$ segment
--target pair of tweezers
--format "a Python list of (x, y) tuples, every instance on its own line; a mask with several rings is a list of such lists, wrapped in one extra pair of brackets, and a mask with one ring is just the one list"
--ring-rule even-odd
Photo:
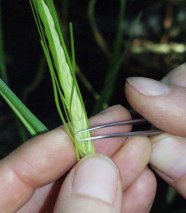
[[(86, 138), (80, 137), (81, 139), (79, 140), (83, 142), (90, 140), (97, 140), (110, 138), (121, 137), (141, 136), (151, 136), (156, 135), (162, 133), (162, 131), (156, 128), (154, 129), (138, 131), (126, 132), (116, 133), (112, 133), (104, 135), (94, 136)], [(139, 119), (120, 121), (109, 123), (104, 124), (96, 126), (83, 130), (79, 131), (78, 134), (80, 136), (87, 132), (91, 132), (95, 130), (117, 126), (132, 125), (137, 125), (146, 123), (150, 123), (148, 121), (143, 118), (139, 118)]]

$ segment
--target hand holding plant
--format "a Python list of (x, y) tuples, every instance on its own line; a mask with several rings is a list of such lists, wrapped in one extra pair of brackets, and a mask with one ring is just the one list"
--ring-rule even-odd
[[(52, 0), (30, 0), (39, 32), (43, 49), (49, 66), (57, 109), (65, 128), (60, 127), (52, 131), (40, 135), (27, 142), (0, 162), (0, 197), (0, 212), (66, 212), (70, 213), (79, 212), (119, 212), (123, 213), (134, 212), (149, 212), (152, 205), (156, 189), (156, 180), (151, 170), (147, 168), (149, 161), (156, 172), (179, 193), (186, 198), (186, 170), (185, 155), (186, 147), (185, 138), (186, 134), (185, 129), (186, 116), (185, 107), (186, 93), (185, 89), (186, 81), (186, 69), (184, 65), (173, 71), (163, 79), (164, 84), (160, 82), (144, 78), (129, 78), (126, 85), (126, 94), (131, 105), (134, 109), (166, 133), (151, 138), (143, 137), (135, 137), (127, 139), (121, 138), (95, 142), (95, 149), (98, 154), (93, 155), (94, 147), (91, 141), (80, 143), (76, 133), (80, 130), (88, 128), (89, 124), (75, 75), (76, 66), (72, 25), (70, 23), (71, 56), (68, 52), (65, 44)], [(20, 101), (0, 78), (0, 93), (24, 124), (32, 135), (47, 131), (47, 127), (40, 122)], [(116, 106), (102, 113), (91, 119), (90, 123), (94, 125), (101, 122), (105, 123), (120, 119), (127, 120), (130, 116), (126, 109)], [(73, 167), (74, 162), (87, 155), (88, 155)], [(65, 117), (62, 112), (61, 106), (63, 106)], [(63, 177), (69, 171), (68, 175)]]
[[(73, 167), (76, 160), (75, 149), (68, 136), (63, 129), (60, 127), (52, 131), (40, 135), (27, 142), (6, 158), (0, 162), (0, 195), (3, 199), (0, 200), (0, 206), (1, 212), (33, 212), (37, 213), (42, 212), (61, 212), (76, 213), (84, 211), (87, 213), (98, 211), (103, 213), (114, 212), (121, 212), (121, 205), (125, 209), (129, 206), (132, 208), (140, 208), (143, 213), (143, 209), (151, 205), (155, 192), (155, 180), (150, 170), (146, 169), (147, 164), (150, 156), (150, 141), (146, 138), (131, 138), (124, 147), (124, 139), (109, 139), (106, 143), (102, 141), (95, 142), (95, 148), (97, 152), (104, 155), (90, 155)], [(91, 126), (101, 121), (106, 122), (111, 122), (120, 118), (129, 120), (130, 116), (126, 109), (120, 106), (116, 106), (90, 119)], [(61, 187), (64, 174), (71, 169), (70, 173), (66, 177), (62, 187)], [(110, 156), (117, 166), (108, 158), (105, 155)], [(141, 200), (135, 200), (140, 193)], [(148, 199), (145, 193), (149, 194)], [(118, 132), (121, 127), (117, 127)], [(141, 185), (140, 190), (136, 191)], [(126, 130), (128, 132), (129, 126)]]
[[(0, 162), (0, 195), (3, 199), (0, 200), (0, 208), (2, 212), (60, 212), (77, 213), (85, 210), (87, 213), (96, 212), (119, 212), (123, 213), (134, 212), (149, 212), (156, 192), (156, 181), (154, 175), (147, 167), (149, 160), (159, 175), (179, 192), (182, 196), (186, 197), (185, 181), (186, 166), (184, 165), (185, 159), (185, 138), (177, 137), (167, 134), (163, 134), (158, 137), (156, 136), (150, 140), (145, 137), (135, 137), (126, 139), (122, 138), (95, 142), (95, 146), (96, 152), (103, 154), (89, 156), (83, 159), (70, 171), (62, 185), (61, 177), (72, 167), (75, 162), (75, 149), (65, 131), (60, 127), (50, 132), (45, 133), (32, 139), (20, 147), (14, 152)], [(127, 84), (126, 90), (129, 100), (136, 110), (141, 111), (141, 103), (145, 103), (146, 110), (144, 116), (150, 118), (152, 123), (157, 122), (158, 114), (164, 116), (160, 121), (159, 125), (168, 132), (173, 132), (183, 136), (185, 135), (185, 131), (182, 127), (181, 119), (179, 113), (175, 116), (174, 111), (170, 110), (165, 114), (163, 110), (165, 105), (170, 102), (175, 95), (178, 99), (173, 108), (184, 111), (181, 116), (185, 114), (185, 108), (184, 97), (186, 93), (184, 88), (185, 82), (186, 70), (182, 67), (166, 76), (164, 81), (179, 85), (177, 87), (173, 86), (175, 92), (153, 97), (145, 94), (145, 85), (151, 88), (148, 92), (153, 90), (153, 94), (159, 92), (161, 88), (161, 83), (151, 80), (146, 80), (146, 84), (143, 84), (143, 91), (140, 82), (145, 79), (129, 79), (130, 84)], [(111, 122), (118, 119), (130, 119), (130, 116), (126, 109), (119, 106), (115, 106), (100, 114), (94, 117), (90, 120), (91, 126), (101, 121), (106, 122)], [(173, 114), (178, 122), (176, 127), (172, 121)], [(155, 117), (151, 116), (157, 111), (158, 106), (158, 113)], [(164, 125), (166, 119), (170, 126)], [(151, 142), (154, 143), (151, 151)], [(102, 155), (107, 155), (111, 160)], [(173, 79), (181, 79), (177, 82)]]

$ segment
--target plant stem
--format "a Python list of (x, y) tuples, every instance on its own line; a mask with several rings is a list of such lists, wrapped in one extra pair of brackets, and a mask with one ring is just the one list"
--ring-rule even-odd
[(0, 1), (0, 77), (7, 83), (8, 83), (7, 70), (6, 71), (5, 59), (4, 46), (3, 37), (3, 33), (2, 18), (2, 1)]
[(112, 57), (111, 59), (109, 68), (106, 74), (105, 80), (104, 81), (104, 85), (98, 101), (96, 103), (92, 113), (93, 115), (97, 113), (105, 107), (109, 103), (113, 93), (114, 87), (122, 62), (122, 61), (124, 58), (123, 56), (125, 55), (126, 51), (124, 51), (124, 54), (121, 54), (121, 48), (122, 38), (124, 30), (124, 20), (126, 5), (126, 1), (128, 0), (120, 0), (120, 8), (118, 20), (118, 29), (114, 43), (114, 47)]

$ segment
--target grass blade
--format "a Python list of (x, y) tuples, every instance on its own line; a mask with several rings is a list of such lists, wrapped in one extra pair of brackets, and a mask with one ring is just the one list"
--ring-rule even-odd
[(35, 135), (40, 133), (43, 132), (47, 131), (47, 127), (28, 109), (21, 101), (10, 89), (3, 81), (4, 80), (0, 79), (0, 94), (11, 108), (15, 113), (24, 125), (27, 128), (31, 135)]
[(3, 80), (7, 83), (8, 81), (7, 72), (5, 62), (4, 44), (3, 41), (3, 33), (2, 18), (2, 5), (1, 7), (2, 1), (0, 1), (0, 75)]
[[(118, 25), (120, 29), (117, 31), (119, 31), (117, 36), (116, 37), (115, 45), (115, 50), (113, 54), (110, 66), (108, 70), (104, 81), (104, 85), (99, 98), (94, 107), (92, 114), (93, 115), (97, 113), (102, 109), (106, 107), (109, 103), (111, 99), (114, 89), (115, 84), (120, 70), (121, 66), (124, 61), (126, 55), (130, 47), (130, 46), (132, 39), (132, 35), (128, 40), (126, 46), (122, 54), (120, 47), (121, 49), (122, 32), (121, 28), (122, 28), (121, 14), (124, 15), (124, 11), (121, 11), (124, 10), (125, 10), (125, 4), (127, 4), (123, 2), (126, 0), (121, 0), (121, 5), (119, 19), (121, 23)], [(131, 29), (135, 27), (138, 24), (142, 14), (139, 14), (132, 24), (131, 25)]]
[(92, 113), (93, 115), (97, 113), (101, 110), (105, 108), (108, 103), (109, 105), (110, 99), (111, 99), (114, 87), (120, 68), (121, 65), (125, 55), (126, 55), (126, 51), (125, 49), (123, 54), (121, 54), (121, 45), (124, 28), (123, 26), (127, 0), (120, 0), (120, 7), (118, 19), (118, 29), (116, 35), (115, 41), (114, 42), (113, 53), (110, 61), (110, 65), (105, 78), (104, 82), (103, 86), (104, 85), (99, 98), (95, 105)]

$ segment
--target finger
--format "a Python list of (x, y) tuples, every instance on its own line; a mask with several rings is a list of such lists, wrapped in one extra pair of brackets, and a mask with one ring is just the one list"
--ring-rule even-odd
[[(122, 148), (116, 152), (112, 158), (113, 161), (115, 162), (119, 169), (121, 177), (122, 186), (124, 198), (123, 199), (123, 212), (127, 213), (138, 212), (144, 212), (142, 213), (148, 212), (147, 209), (149, 209), (152, 203), (154, 197), (155, 191), (156, 186), (154, 178), (150, 171), (146, 172), (146, 168), (150, 158), (151, 150), (151, 143), (148, 137), (130, 137), (126, 142)], [(152, 188), (144, 188), (147, 186)]]
[(45, 213), (43, 212), (52, 213), (54, 208), (54, 207), (57, 197), (61, 185), (61, 181), (56, 181), (58, 182), (48, 184), (48, 185), (41, 187), (35, 190), (34, 194), (30, 200), (15, 213), (33, 213), (31, 212), (38, 213)]
[(129, 138), (125, 145), (117, 152), (116, 152), (112, 158), (112, 159), (118, 167), (121, 175), (123, 190), (124, 190), (131, 184), (142, 174), (146, 167), (149, 161), (151, 152), (151, 143), (148, 137), (132, 137), (130, 138)]
[(174, 69), (165, 76), (162, 80), (162, 82), (163, 82), (168, 85), (172, 84), (182, 87), (186, 87), (186, 63), (183, 64)]
[(153, 167), (158, 174), (167, 182), (177, 190), (182, 196), (186, 198), (186, 159), (185, 155), (186, 151), (186, 139), (180, 137), (176, 137), (171, 135), (166, 135), (166, 137), (165, 138), (161, 138), (155, 137), (153, 140), (152, 153), (150, 162)]
[[(186, 116), (185, 108), (184, 104), (186, 79), (186, 73), (185, 64), (168, 73), (168, 74), (162, 81), (169, 85), (168, 92), (164, 94), (159, 94), (163, 91), (167, 91), (167, 86), (158, 82), (153, 80), (143, 79), (137, 78), (138, 83), (135, 88), (129, 84), (126, 85), (126, 89), (128, 98), (133, 107), (140, 113), (148, 119), (154, 124), (158, 127), (163, 129), (173, 134), (185, 136), (185, 125), (184, 121)], [(186, 195), (185, 182), (186, 184), (186, 164), (185, 157), (186, 145), (185, 139), (179, 137), (175, 137), (168, 134), (163, 134), (158, 136), (155, 136), (151, 139), (153, 143), (152, 152), (151, 163), (154, 168), (159, 175), (171, 185), (180, 193), (185, 197)], [(136, 78), (132, 80), (135, 85)], [(142, 109), (141, 102), (143, 102), (143, 111)], [(151, 95), (148, 94), (150, 90)], [(137, 99), (135, 101), (134, 95)]]
[[(67, 172), (69, 168), (73, 165), (75, 161), (74, 148), (68, 137), (62, 129), (63, 128), (59, 128), (52, 131), (41, 135), (37, 137), (32, 139), (26, 143), (0, 162), (0, 196), (4, 198), (0, 200), (0, 209), (2, 209), (6, 212), (14, 212), (28, 200), (32, 196), (34, 189), (41, 186), (49, 183), (58, 178), (62, 175)], [(6, 192), (6, 196), (3, 196), (5, 192)]]
[(136, 181), (123, 192), (123, 199), (122, 206), (123, 204), (122, 211), (124, 213), (137, 213), (135, 212), (142, 213), (149, 213), (153, 203), (157, 186), (155, 177), (153, 173), (147, 167), (144, 172), (140, 175)]
[[(151, 139), (153, 144), (152, 149), (151, 163), (154, 168), (155, 171), (167, 182), (177, 190), (182, 196), (186, 198), (186, 165), (185, 161), (186, 143), (186, 139), (169, 135), (164, 134), (164, 135), (158, 137), (158, 136), (154, 137)], [(184, 63), (184, 64), (180, 66), (168, 73), (168, 75), (163, 78), (162, 81), (167, 84), (169, 85), (171, 84), (176, 85), (180, 87), (186, 87), (186, 63)]]
[[(114, 122), (115, 121), (129, 120), (132, 118), (131, 117), (128, 111), (123, 107), (119, 105), (114, 105), (116, 106), (111, 107), (106, 110), (102, 112), (90, 119), (91, 125), (94, 126), (106, 123)], [(123, 145), (126, 139), (126, 138), (121, 137), (119, 138), (108, 138), (105, 140), (98, 140), (94, 142), (96, 152), (110, 156)], [(127, 132), (131, 131), (131, 125), (127, 125), (125, 126), (120, 126), (109, 128), (100, 129), (93, 132), (93, 136), (111, 134), (112, 132), (116, 133), (123, 132)]]
[(103, 156), (99, 155), (95, 155), (93, 156), (89, 156), (81, 161), (79, 163), (70, 173), (65, 181), (59, 194), (58, 200), (57, 200), (54, 212), (56, 213), (60, 212), (69, 213), (78, 213), (82, 212), (91, 213), (95, 212), (108, 213), (121, 213), (121, 206), (122, 190), (120, 182), (120, 178), (119, 173), (117, 168), (111, 160)]
[[(2, 184), (0, 186), (0, 195), (2, 198), (0, 201), (0, 209), (2, 209), (6, 212), (14, 212), (28, 200), (33, 195), (34, 189), (42, 186), (54, 181), (60, 177), (68, 171), (72, 166), (75, 162), (75, 158), (74, 147), (69, 138), (66, 134), (61, 127), (52, 131), (38, 136), (32, 139), (19, 148), (14, 152), (6, 158), (0, 162), (0, 180)], [(115, 120), (120, 118), (124, 119), (129, 116), (126, 110), (121, 108), (120, 106), (115, 106), (110, 112), (99, 115), (98, 120), (101, 117), (103, 123), (107, 121), (109, 116), (110, 121)], [(102, 150), (104, 154), (108, 153), (110, 155), (116, 151), (120, 145), (112, 145), (116, 143), (107, 143), (107, 149)], [(100, 153), (103, 148), (99, 147), (98, 149)], [(48, 199), (47, 198), (47, 194), (43, 195)], [(94, 118), (94, 122), (96, 122), (96, 118)], [(4, 196), (4, 192), (6, 192), (6, 196)], [(117, 141), (117, 138), (112, 141)]]
[(139, 78), (135, 77), (133, 78), (129, 78), (126, 84), (126, 94), (129, 102), (134, 109), (157, 127), (161, 129), (166, 132), (176, 135), (182, 136), (186, 136), (186, 131), (185, 127), (186, 119), (186, 107), (185, 109), (186, 101), (186, 88), (173, 85), (167, 85), (155, 80), (144, 78)]

